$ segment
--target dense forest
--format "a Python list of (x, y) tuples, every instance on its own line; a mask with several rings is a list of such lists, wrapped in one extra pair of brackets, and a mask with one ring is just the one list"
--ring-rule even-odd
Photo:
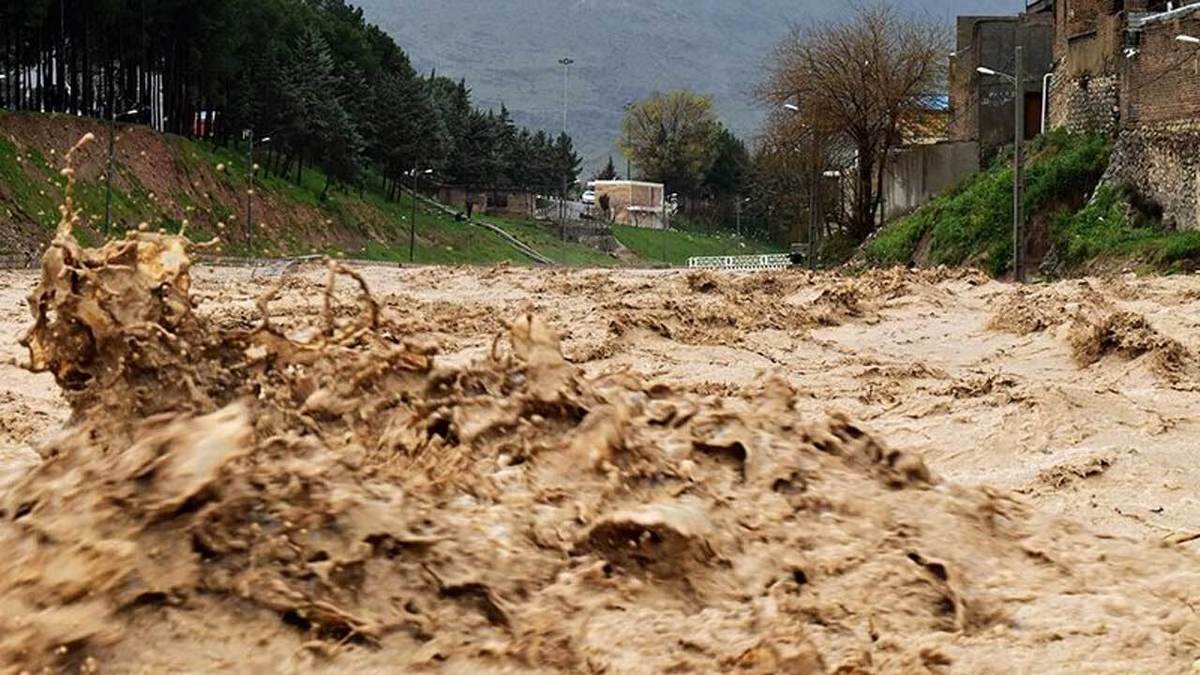
[(168, 132), (229, 144), (270, 139), (263, 148), (267, 170), (299, 179), (307, 167), (320, 167), (334, 184), (360, 185), (372, 168), (393, 191), (414, 170), (434, 169), (436, 182), (479, 188), (516, 188), (555, 192), (578, 177), (580, 162), (569, 136), (517, 128), (506, 109), (481, 111), (474, 106), (466, 82), (415, 72), (406, 53), (388, 35), (364, 20), (361, 10), (342, 0), (26, 0), (0, 5), (0, 106), (17, 110), (57, 112), (142, 122)]

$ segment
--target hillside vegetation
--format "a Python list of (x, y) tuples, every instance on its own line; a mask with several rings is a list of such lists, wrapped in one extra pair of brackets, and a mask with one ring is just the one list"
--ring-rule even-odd
[[(308, 170), (299, 183), (272, 175), (258, 178), (253, 203), (253, 227), (246, 229), (247, 167), (245, 153), (236, 149), (159, 133), (142, 126), (118, 127), (113, 196), (113, 220), (116, 233), (145, 222), (150, 228), (176, 232), (186, 222), (192, 239), (222, 238), (225, 255), (286, 256), (320, 253), (407, 263), (412, 202), (406, 192), (393, 201), (387, 198), (381, 180), (371, 176), (360, 190), (334, 189), (325, 194), (325, 176), (319, 169)], [(98, 122), (72, 116), (0, 112), (0, 251), (35, 253), (50, 239), (63, 197), (62, 152), (88, 132), (97, 138), (78, 155), (76, 200), (85, 217), (76, 234), (83, 241), (95, 243), (104, 237), (105, 205), (106, 127)], [(485, 218), (560, 265), (591, 266), (683, 264), (689, 256), (735, 254), (764, 250), (764, 245), (737, 238), (619, 228), (614, 233), (630, 250), (619, 259), (595, 249), (559, 240), (554, 226), (510, 219)], [(493, 232), (461, 221), (419, 200), (415, 261), (426, 264), (530, 264), (530, 260)]]
[[(1067, 275), (1104, 267), (1132, 265), (1168, 270), (1192, 267), (1200, 260), (1200, 233), (1168, 231), (1143, 205), (1138, 204), (1133, 190), (1123, 186), (1099, 185), (1111, 156), (1111, 143), (1101, 136), (1072, 134), (1059, 130), (1038, 139), (1031, 148), (1025, 202), (1030, 242), (1031, 262), (1050, 274)], [(863, 259), (874, 265), (976, 265), (999, 277), (1012, 271), (1012, 170), (1010, 159), (1001, 158), (990, 168), (908, 216), (883, 229), (863, 247)]]

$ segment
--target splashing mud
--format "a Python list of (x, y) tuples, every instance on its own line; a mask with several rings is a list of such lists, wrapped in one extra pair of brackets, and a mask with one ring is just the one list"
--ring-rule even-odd
[[(406, 341), (408, 317), (385, 314), (355, 271), (330, 265), (321, 315), (308, 330), (285, 330), (270, 313), (277, 288), (262, 295), (252, 322), (203, 316), (190, 293), (190, 243), (179, 237), (135, 232), (98, 250), (81, 247), (64, 227), (45, 256), (40, 284), (30, 299), (35, 323), (25, 338), (32, 370), (52, 372), (73, 407), (70, 425), (42, 448), (43, 460), (0, 496), (0, 669), (15, 672), (54, 668), (115, 671), (444, 670), (455, 672), (963, 672), (1008, 671), (1187, 672), (1200, 654), (1200, 561), (1183, 551), (1094, 535), (995, 491), (955, 487), (934, 475), (918, 455), (893, 449), (848, 417), (802, 415), (792, 386), (771, 378), (741, 396), (709, 397), (622, 373), (589, 379), (563, 357), (557, 333), (534, 313), (515, 317), (484, 358), (463, 365), (440, 364), (435, 347)], [(341, 307), (336, 283), (348, 279), (357, 290), (356, 308)], [(846, 309), (860, 302), (844, 289), (817, 303)], [(703, 294), (738, 290), (699, 277), (685, 280)], [(887, 295), (890, 281), (865, 281)]]

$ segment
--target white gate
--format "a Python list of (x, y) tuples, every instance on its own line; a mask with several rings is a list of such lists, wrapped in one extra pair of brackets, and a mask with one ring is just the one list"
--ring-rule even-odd
[(763, 254), (761, 255), (736, 256), (694, 257), (689, 259), (688, 267), (694, 269), (726, 270), (741, 271), (761, 271), (785, 269), (792, 266), (791, 256), (787, 254)]

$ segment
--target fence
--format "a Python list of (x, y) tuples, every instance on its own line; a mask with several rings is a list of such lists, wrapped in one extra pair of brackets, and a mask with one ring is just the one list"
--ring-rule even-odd
[(736, 256), (695, 257), (689, 259), (688, 267), (692, 269), (699, 269), (745, 271), (761, 271), (785, 269), (793, 265), (792, 257), (787, 254), (762, 254), (764, 255)]
[(23, 253), (0, 250), (0, 269), (27, 269), (35, 267), (36, 257)]

